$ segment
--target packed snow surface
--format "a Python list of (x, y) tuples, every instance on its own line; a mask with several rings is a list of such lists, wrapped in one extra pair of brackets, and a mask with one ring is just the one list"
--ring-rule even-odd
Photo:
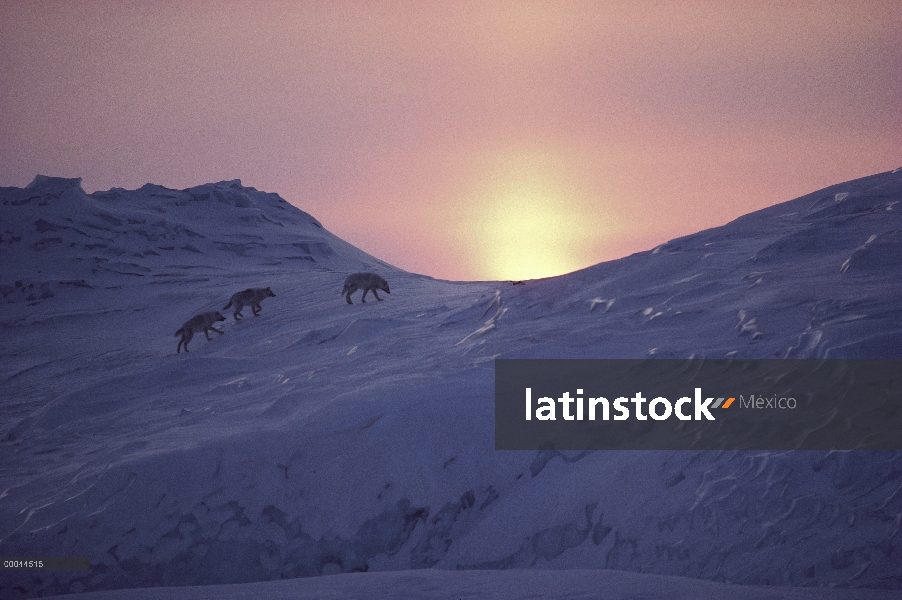
[[(78, 179), (39, 177), (26, 188), (0, 188), (0, 357), (0, 556), (89, 556), (91, 571), (7, 571), (0, 574), (0, 596), (9, 598), (160, 586), (218, 586), (112, 593), (122, 598), (243, 597), (365, 597), (366, 588), (383, 597), (528, 597), (532, 584), (542, 597), (884, 598), (902, 591), (902, 452), (503, 452), (494, 450), (493, 362), (495, 358), (902, 358), (902, 171), (841, 184), (623, 259), (555, 278), (524, 282), (445, 282), (401, 271), (347, 244), (277, 196), (230, 181), (177, 191), (153, 185), (85, 194)], [(389, 281), (391, 293), (348, 305), (340, 293), (347, 274), (374, 271)], [(222, 310), (224, 335), (195, 333), (188, 353), (177, 353), (175, 333), (193, 314)], [(224, 307), (234, 292), (268, 285), (274, 292), (255, 318), (247, 307), (237, 323)], [(251, 583), (324, 575), (308, 580)]]
[[(533, 600), (549, 598), (565, 598), (569, 600), (646, 600), (659, 598), (670, 600), (888, 600), (899, 599), (900, 593), (892, 591), (760, 586), (741, 586), (680, 577), (609, 570), (484, 570), (456, 571), (422, 569), (414, 571), (400, 571), (345, 574), (259, 583), (88, 592), (74, 597), (80, 600), (223, 600), (254, 598), (270, 600), (446, 600), (450, 598), (461, 600), (494, 599), (517, 600)], [(72, 595), (54, 597), (60, 600), (73, 600)]]

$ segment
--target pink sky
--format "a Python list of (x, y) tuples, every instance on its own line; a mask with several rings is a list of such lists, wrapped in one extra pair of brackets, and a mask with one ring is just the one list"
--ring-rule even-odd
[(276, 193), (319, 219), (332, 232), (384, 260), (408, 270), (448, 279), (529, 278), (559, 273), (623, 256), (829, 185), (902, 166), (902, 2), (770, 3), (498, 2), (0, 2), (0, 186), (24, 186), (37, 174), (82, 178), (85, 191), (156, 183), (174, 188), (240, 178), (244, 184)]

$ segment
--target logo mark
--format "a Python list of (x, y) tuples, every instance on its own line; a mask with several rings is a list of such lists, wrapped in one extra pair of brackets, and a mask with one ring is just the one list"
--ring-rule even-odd
[[(729, 408), (734, 401), (735, 401), (735, 397), (727, 398), (725, 404), (724, 401), (726, 399), (721, 397), (717, 399), (712, 408), (717, 408), (719, 407), (725, 409)], [(721, 406), (722, 402), (724, 404)]]

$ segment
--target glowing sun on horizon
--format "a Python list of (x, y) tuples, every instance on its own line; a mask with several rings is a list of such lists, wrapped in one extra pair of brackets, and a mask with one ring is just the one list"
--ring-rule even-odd
[(605, 228), (586, 206), (584, 195), (567, 183), (561, 173), (544, 156), (522, 155), (501, 161), (477, 192), (469, 199), (469, 218), (465, 219), (465, 235), (470, 241), (470, 257), (479, 272), (489, 279), (512, 280), (534, 279), (564, 274), (593, 264), (591, 250), (598, 238), (605, 234)]

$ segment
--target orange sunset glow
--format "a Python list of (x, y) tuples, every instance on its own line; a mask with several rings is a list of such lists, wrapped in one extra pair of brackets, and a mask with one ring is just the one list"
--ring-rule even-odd
[(526, 279), (561, 274), (640, 251), (831, 184), (896, 168), (902, 164), (902, 4), (895, 2), (779, 3), (711, 2), (222, 2), (134, 3), (89, 1), (0, 4), (0, 186), (24, 186), (38, 174), (82, 178), (85, 191), (138, 187), (149, 182), (177, 189), (231, 178), (281, 196), (321, 221), (333, 233), (383, 260), (407, 270), (447, 279)]

